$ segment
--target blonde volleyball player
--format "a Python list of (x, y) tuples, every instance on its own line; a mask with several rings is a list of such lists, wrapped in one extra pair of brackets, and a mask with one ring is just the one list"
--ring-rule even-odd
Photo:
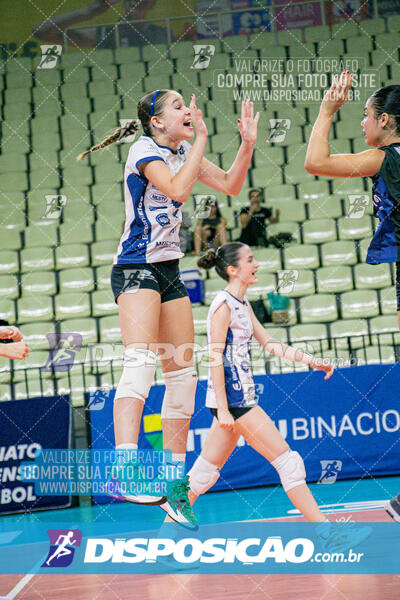
[[(188, 108), (179, 92), (169, 90), (157, 90), (143, 97), (138, 103), (138, 115), (144, 134), (131, 146), (125, 168), (125, 192), (126, 222), (112, 270), (111, 285), (119, 309), (122, 337), (125, 349), (123, 374), (116, 390), (114, 409), (114, 421), (116, 448), (124, 451), (136, 450), (143, 407), (154, 379), (157, 348), (160, 352), (166, 388), (162, 409), (163, 448), (171, 450), (173, 462), (184, 463), (190, 419), (193, 412), (197, 378), (193, 365), (194, 328), (190, 300), (179, 274), (179, 260), (183, 255), (179, 246), (179, 229), (182, 218), (181, 207), (189, 198), (194, 184), (197, 180), (224, 194), (236, 195), (240, 192), (247, 173), (257, 135), (258, 113), (254, 117), (253, 104), (248, 101), (242, 103), (241, 118), (238, 122), (242, 142), (231, 168), (226, 172), (204, 158), (208, 132), (193, 94)], [(188, 500), (188, 477), (168, 485), (167, 497), (124, 493), (124, 499), (135, 503), (158, 504), (177, 522), (195, 524), (196, 520)], [(133, 121), (90, 150), (103, 148), (138, 129), (137, 121)], [(196, 138), (192, 146), (188, 142), (195, 134)]]
[[(329, 149), (329, 134), (334, 114), (347, 102), (353, 76), (348, 71), (334, 78), (330, 89), (325, 95), (309, 141), (305, 164), (305, 168), (314, 175), (332, 177), (371, 177), (373, 182), (372, 195), (375, 216), (380, 220), (368, 250), (366, 263), (375, 264), (396, 262), (396, 290), (398, 319), (400, 328), (400, 85), (389, 85), (375, 91), (366, 102), (361, 126), (364, 132), (366, 145), (374, 148), (357, 154), (349, 154), (331, 155)], [(393, 519), (400, 522), (400, 495), (385, 503), (385, 509)]]

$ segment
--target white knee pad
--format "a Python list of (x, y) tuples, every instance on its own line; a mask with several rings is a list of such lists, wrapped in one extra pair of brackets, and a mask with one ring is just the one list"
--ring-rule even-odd
[(298, 452), (289, 450), (279, 456), (273, 461), (271, 463), (277, 471), (280, 477), (282, 485), (285, 491), (286, 492), (293, 488), (306, 483), (305, 478), (307, 477), (303, 460)]
[(197, 380), (197, 374), (193, 367), (188, 367), (183, 369), (163, 374), (166, 388), (162, 406), (161, 417), (163, 419), (167, 418), (172, 419), (186, 419), (192, 416), (194, 409)]
[(124, 353), (124, 365), (122, 375), (116, 390), (115, 399), (119, 398), (132, 397), (140, 399), (144, 402), (148, 396), (151, 387), (153, 383), (156, 367), (156, 356), (152, 351), (141, 348), (127, 348)]
[(190, 484), (190, 489), (197, 495), (203, 494), (214, 485), (219, 478), (220, 474), (218, 467), (200, 456), (199, 456), (188, 473)]

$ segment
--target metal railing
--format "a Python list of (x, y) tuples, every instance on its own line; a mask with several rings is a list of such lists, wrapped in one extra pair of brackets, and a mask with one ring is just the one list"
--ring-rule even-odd
[[(90, 394), (99, 389), (112, 389), (117, 386), (122, 368), (122, 357), (115, 359), (96, 359), (95, 354), (88, 352), (84, 361), (74, 361), (71, 369), (60, 371), (55, 364), (50, 372), (42, 367), (33, 367), (25, 368), (23, 363), (11, 362), (11, 369), (0, 371), (0, 388), (9, 387), (8, 399), (19, 399), (44, 395), (67, 394), (70, 388), (87, 402)], [(350, 335), (325, 339), (291, 340), (290, 344), (302, 351), (311, 353), (319, 357), (327, 357), (338, 368), (368, 364), (386, 364), (400, 361), (400, 332), (388, 332)], [(265, 353), (255, 341), (250, 347), (251, 365), (254, 374), (275, 374), (308, 370), (306, 366), (290, 362)], [(195, 366), (202, 380), (207, 377), (208, 358), (207, 337), (204, 334), (204, 344), (195, 344)], [(163, 384), (162, 374), (158, 370), (154, 384)], [(81, 387), (76, 385), (77, 375), (81, 382)], [(4, 401), (8, 398), (3, 396)]]

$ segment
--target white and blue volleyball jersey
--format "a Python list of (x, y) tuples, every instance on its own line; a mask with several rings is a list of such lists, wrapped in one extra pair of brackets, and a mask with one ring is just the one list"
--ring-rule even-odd
[(176, 151), (168, 147), (159, 145), (149, 136), (143, 135), (131, 146), (125, 166), (124, 179), (125, 213), (126, 217), (124, 230), (114, 260), (114, 264), (154, 263), (181, 258), (183, 254), (180, 249), (179, 236), (179, 231), (182, 220), (181, 203), (173, 200), (159, 190), (139, 171), (138, 166), (143, 162), (164, 161), (175, 175), (184, 165), (191, 147), (187, 141), (183, 141)]
[(366, 262), (370, 264), (378, 264), (388, 262), (395, 262), (400, 261), (400, 144), (396, 143), (378, 148), (386, 153), (380, 171), (372, 177), (373, 185), (372, 195), (374, 208), (374, 215), (379, 218), (379, 223), (368, 249)]
[[(211, 344), (211, 319), (216, 310), (224, 303), (230, 308), (231, 316), (223, 356), (223, 364), (225, 380), (225, 390), (228, 403), (228, 407), (244, 407), (256, 405), (254, 382), (250, 365), (250, 343), (253, 333), (249, 304), (246, 299), (242, 302), (225, 290), (221, 290), (213, 301), (208, 312), (207, 323), (208, 343)], [(211, 377), (211, 372), (209, 368), (206, 402), (206, 406), (210, 408), (217, 408), (217, 404)]]

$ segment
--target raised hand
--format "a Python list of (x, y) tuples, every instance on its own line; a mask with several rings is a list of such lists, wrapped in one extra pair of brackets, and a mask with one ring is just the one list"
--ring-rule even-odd
[(342, 72), (341, 76), (335, 75), (332, 82), (330, 89), (325, 92), (323, 100), (321, 104), (321, 110), (330, 116), (334, 115), (345, 103), (348, 99), (349, 92), (351, 85), (353, 75), (348, 71), (346, 72)]
[(192, 94), (189, 107), (191, 112), (191, 120), (197, 136), (203, 136), (207, 137), (208, 133), (206, 125), (203, 119), (202, 111), (196, 107), (196, 95)]
[(309, 366), (313, 369), (325, 371), (326, 375), (324, 378), (325, 380), (329, 379), (332, 375), (334, 371), (334, 366), (326, 359), (324, 359), (318, 358), (313, 360), (313, 361)]
[(243, 142), (248, 143), (254, 145), (257, 139), (257, 131), (258, 123), (260, 116), (259, 111), (254, 118), (254, 103), (248, 100), (245, 101), (242, 101), (241, 113), (241, 117), (238, 121), (238, 125), (241, 137)]

